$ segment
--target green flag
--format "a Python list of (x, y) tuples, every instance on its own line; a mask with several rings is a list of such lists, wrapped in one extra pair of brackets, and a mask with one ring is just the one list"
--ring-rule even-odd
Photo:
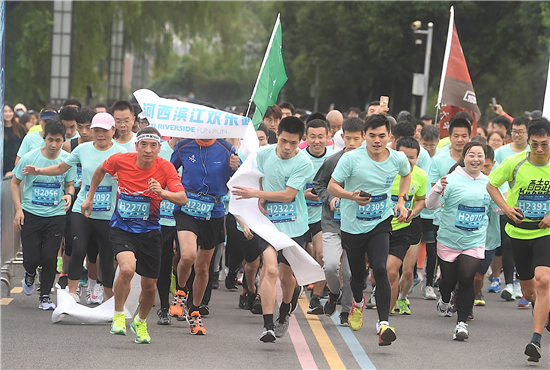
[(282, 31), (280, 21), (280, 15), (279, 13), (262, 64), (260, 71), (252, 96), (252, 101), (256, 104), (256, 109), (252, 120), (256, 129), (260, 124), (268, 107), (272, 106), (276, 103), (279, 92), (288, 79), (286, 73), (283, 60), (282, 49)]

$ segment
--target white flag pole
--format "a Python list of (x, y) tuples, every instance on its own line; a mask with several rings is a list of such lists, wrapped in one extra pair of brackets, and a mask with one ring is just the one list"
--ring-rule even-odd
[(550, 61), (549, 63), (549, 70), (547, 80), (545, 95), (544, 99), (542, 116), (550, 120)]
[(441, 103), (446, 73), (447, 70), (450, 53), (452, 43), (454, 24), (454, 8), (455, 7), (451, 6), (450, 11), (450, 16), (448, 32), (447, 36), (447, 40), (443, 65), (439, 91), (437, 105), (438, 110), (441, 109)]
[(280, 12), (277, 17), (276, 22), (271, 35), (261, 66), (255, 85), (250, 99), (249, 101), (249, 105), (246, 114), (246, 116), (248, 116), (254, 96), (256, 92), (258, 84), (267, 60), (276, 32), (277, 29), (280, 23)]

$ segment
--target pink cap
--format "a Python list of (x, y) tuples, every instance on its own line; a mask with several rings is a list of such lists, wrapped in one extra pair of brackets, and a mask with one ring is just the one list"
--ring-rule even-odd
[(101, 128), (106, 130), (110, 130), (111, 129), (115, 126), (115, 122), (113, 117), (108, 113), (98, 113), (93, 117), (92, 122), (90, 128)]

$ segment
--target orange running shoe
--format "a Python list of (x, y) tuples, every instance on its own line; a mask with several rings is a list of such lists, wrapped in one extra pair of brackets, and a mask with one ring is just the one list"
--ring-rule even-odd
[(187, 320), (189, 324), (190, 328), (191, 334), (196, 335), (205, 335), (206, 331), (202, 323), (201, 315), (198, 311), (194, 311), (189, 315), (188, 316)]
[(181, 317), (185, 315), (186, 314), (185, 309), (187, 308), (185, 307), (187, 300), (187, 295), (184, 291), (180, 290), (178, 290), (175, 295), (171, 306), (170, 307), (170, 315), (174, 317)]

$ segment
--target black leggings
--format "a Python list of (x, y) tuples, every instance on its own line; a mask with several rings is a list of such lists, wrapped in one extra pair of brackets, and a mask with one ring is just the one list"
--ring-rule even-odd
[[(508, 234), (504, 231), (507, 221), (507, 216), (501, 216), (501, 237), (502, 259), (502, 265), (504, 274), (505, 284), (513, 284), (514, 274), (514, 267), (515, 267), (512, 248), (511, 244), (511, 240)], [(500, 272), (496, 273), (500, 276)], [(496, 274), (493, 273), (494, 277)]]
[(177, 242), (177, 232), (175, 226), (165, 226), (161, 225), (162, 243), (162, 250), (159, 276), (157, 280), (157, 289), (160, 301), (161, 308), (169, 308), (169, 296), (171, 280), (173, 253), (173, 244), (175, 239)]
[(350, 234), (342, 231), (342, 243), (347, 252), (352, 277), (351, 280), (351, 288), (355, 302), (360, 302), (363, 298), (363, 288), (366, 275), (366, 269), (365, 254), (366, 252), (369, 260), (369, 265), (373, 272), (376, 282), (376, 300), (378, 316), (380, 321), (388, 321), (390, 308), (391, 290), (387, 272), (387, 262), (389, 251), (390, 234), (388, 230), (379, 232), (376, 228), (370, 232), (365, 234)]
[[(88, 246), (90, 239), (95, 238), (100, 258), (100, 265), (103, 285), (107, 288), (112, 288), (114, 279), (114, 258), (113, 251), (109, 237), (109, 220), (102, 220), (87, 218), (80, 213), (73, 212), (71, 223), (73, 238), (73, 249), (69, 264), (68, 278), (71, 280), (79, 280), (82, 272), (82, 267), (84, 259), (88, 251)], [(93, 252), (90, 256), (90, 261), (94, 262), (95, 257)]]
[(439, 226), (437, 225), (433, 225), (433, 233), (434, 235), (433, 242), (426, 240), (426, 253), (427, 259), (425, 271), (426, 273), (426, 286), (433, 286), (434, 278), (436, 275), (439, 260), (437, 254), (437, 249), (436, 245), (437, 233)]
[(243, 242), (243, 238), (247, 241), (242, 232), (237, 229), (237, 223), (235, 218), (232, 214), (228, 213), (226, 217), (226, 221), (227, 241), (225, 250), (226, 256), (226, 266), (233, 272), (237, 271), (241, 268), (243, 259), (244, 259), (245, 255), (246, 242)]
[(461, 253), (453, 263), (447, 262), (440, 259), (441, 279), (439, 288), (443, 302), (449, 303), (452, 292), (458, 283), (458, 293), (456, 301), (457, 316), (457, 322), (467, 322), (467, 318), (472, 308), (475, 296), (474, 285), (474, 278), (481, 260)]

